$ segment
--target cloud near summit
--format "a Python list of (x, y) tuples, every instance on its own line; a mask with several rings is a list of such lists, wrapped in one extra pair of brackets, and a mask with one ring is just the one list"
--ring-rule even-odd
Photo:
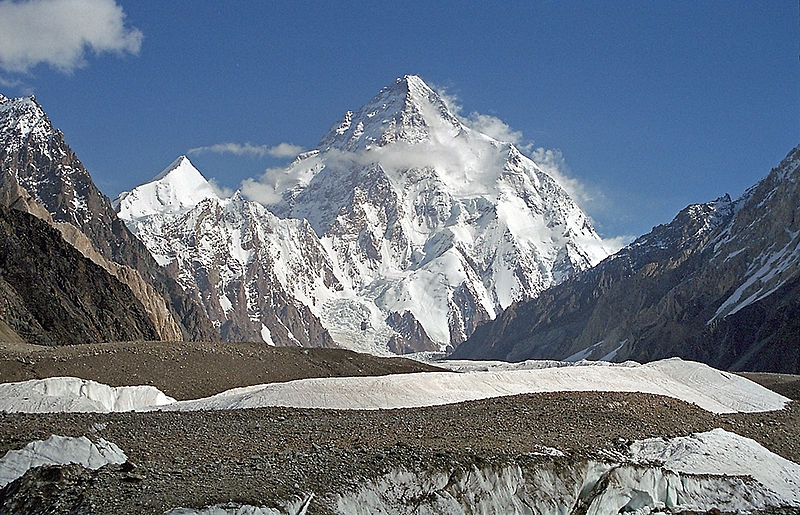
[(296, 156), (303, 150), (302, 147), (286, 142), (281, 143), (272, 147), (265, 145), (254, 145), (248, 142), (246, 143), (225, 142), (211, 145), (192, 148), (187, 151), (188, 154), (214, 153), (219, 154), (229, 154), (239, 156), (264, 157), (266, 155), (278, 158), (292, 158)]
[(136, 55), (140, 51), (143, 35), (140, 30), (126, 26), (124, 10), (113, 0), (32, 0), (24, 2), (5, 0), (0, 2), (0, 68), (13, 73), (27, 73), (38, 64), (47, 64), (67, 74), (85, 65), (87, 50), (97, 54), (109, 52), (121, 55), (127, 53)]

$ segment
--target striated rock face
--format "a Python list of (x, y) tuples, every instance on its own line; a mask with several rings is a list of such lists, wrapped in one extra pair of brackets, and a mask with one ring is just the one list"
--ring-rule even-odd
[(217, 333), (192, 299), (188, 298), (171, 277), (155, 262), (146, 249), (117, 217), (107, 197), (100, 193), (86, 170), (65, 142), (63, 134), (55, 129), (34, 98), (8, 99), (0, 96), (0, 171), (3, 203), (36, 215), (58, 227), (66, 240), (129, 287), (141, 305), (145, 307), (160, 339), (218, 339)]
[(0, 319), (12, 340), (45, 345), (59, 345), (118, 340), (146, 340), (157, 338), (156, 330), (143, 306), (127, 287), (102, 268), (87, 259), (73, 247), (64, 241), (59, 232), (45, 222), (29, 214), (0, 206)]
[(481, 326), (471, 339), (454, 352), (454, 357), (520, 360), (531, 358), (606, 359), (648, 361), (674, 356), (705, 362), (717, 368), (799, 373), (800, 369), (800, 216), (800, 147), (796, 148), (765, 178), (734, 202), (726, 196), (711, 203), (686, 207), (670, 224), (658, 226), (597, 266), (541, 294), (535, 301), (516, 303), (494, 321)]

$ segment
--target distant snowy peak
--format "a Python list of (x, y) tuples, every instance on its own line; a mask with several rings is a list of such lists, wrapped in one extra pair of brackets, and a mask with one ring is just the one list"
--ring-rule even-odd
[(401, 141), (412, 144), (443, 138), (453, 138), (466, 128), (449, 109), (443, 99), (426, 84), (421, 78), (415, 75), (406, 75), (397, 79), (395, 83), (382, 89), (373, 99), (357, 111), (348, 111), (345, 115), (323, 138), (318, 146), (321, 151), (334, 149), (346, 151), (355, 151), (384, 146), (392, 142)]
[(123, 192), (114, 200), (113, 204), (120, 218), (127, 220), (138, 219), (156, 214), (175, 215), (183, 213), (191, 209), (203, 200), (208, 198), (219, 199), (208, 180), (197, 170), (186, 156), (181, 156), (149, 182), (139, 186), (128, 192)]

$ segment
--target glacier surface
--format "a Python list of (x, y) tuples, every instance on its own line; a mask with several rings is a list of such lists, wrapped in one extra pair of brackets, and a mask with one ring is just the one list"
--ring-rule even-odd
[(150, 386), (112, 387), (76, 378), (55, 378), (0, 384), (0, 410), (12, 412), (105, 411), (140, 410), (219, 410), (273, 406), (332, 409), (388, 409), (439, 405), (518, 394), (567, 391), (601, 391), (640, 392), (667, 396), (688, 402), (714, 413), (753, 412), (783, 409), (789, 399), (742, 377), (715, 369), (703, 364), (673, 358), (642, 365), (630, 363), (619, 365), (585, 363), (581, 366), (555, 366), (504, 370), (495, 364), (490, 371), (413, 373), (366, 377), (314, 378), (236, 388), (205, 398), (177, 402)]

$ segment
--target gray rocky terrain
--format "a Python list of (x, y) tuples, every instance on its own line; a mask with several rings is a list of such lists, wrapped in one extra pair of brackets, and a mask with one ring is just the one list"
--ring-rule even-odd
[[(205, 340), (218, 340), (218, 333), (200, 309), (197, 301), (186, 294), (167, 270), (159, 266), (144, 246), (127, 228), (112, 209), (110, 200), (97, 188), (88, 172), (67, 143), (64, 134), (55, 128), (34, 97), (10, 99), (0, 94), (0, 205), (33, 214), (59, 230), (64, 241), (119, 280), (145, 309), (160, 339)], [(57, 344), (84, 343), (83, 334), (78, 332), (59, 337)], [(135, 339), (141, 337), (135, 331), (114, 339)], [(49, 252), (49, 247), (38, 247), (30, 252)], [(28, 302), (46, 301), (33, 296)], [(102, 341), (92, 338), (88, 341)]]

